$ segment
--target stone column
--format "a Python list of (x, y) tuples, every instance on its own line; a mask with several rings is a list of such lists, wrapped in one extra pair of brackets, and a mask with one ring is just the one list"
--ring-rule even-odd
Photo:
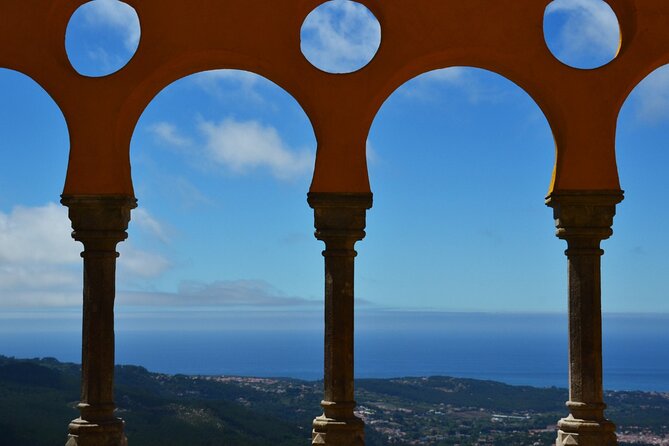
[(603, 252), (600, 248), (600, 241), (611, 237), (616, 205), (624, 199), (621, 191), (565, 191), (552, 193), (547, 199), (547, 205), (553, 208), (558, 237), (567, 241), (569, 318), (569, 400), (566, 404), (571, 414), (559, 421), (556, 446), (617, 446), (614, 424), (605, 418), (604, 413), (606, 406), (603, 401), (602, 366), (601, 278), (600, 262)]
[(364, 446), (364, 422), (354, 415), (355, 402), (354, 394), (354, 261), (356, 254), (354, 247), (356, 242), (363, 239), (365, 235), (366, 210), (372, 207), (372, 194), (309, 193), (308, 202), (313, 209), (315, 216), (315, 237), (325, 243), (323, 254), (325, 261), (325, 347), (324, 370), (324, 398), (321, 403), (324, 413), (313, 421), (312, 444), (332, 446)]
[(70, 423), (67, 446), (125, 446), (127, 442), (124, 432), (124, 421), (114, 416), (115, 407), (113, 391), (115, 356), (114, 321), (115, 279), (117, 253), (116, 245), (127, 238), (126, 230), (130, 219), (130, 210), (136, 206), (136, 199), (124, 196), (63, 196), (61, 203), (68, 207), (73, 230), (72, 235), (74, 239), (83, 243), (83, 311), (81, 400), (78, 406), (81, 416)]

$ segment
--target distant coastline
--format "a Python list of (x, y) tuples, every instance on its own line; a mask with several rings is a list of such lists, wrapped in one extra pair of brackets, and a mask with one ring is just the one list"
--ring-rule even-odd
[[(400, 376), (450, 376), (501, 381), (509, 384), (542, 387), (567, 387), (567, 367), (566, 316), (557, 314), (517, 314), (381, 311), (362, 310), (358, 315), (356, 338), (356, 377), (361, 378), (388, 378)], [(281, 376), (318, 381), (322, 376), (322, 319), (318, 312), (294, 313), (287, 312), (169, 311), (151, 313), (120, 311), (117, 318), (117, 361), (122, 364), (138, 364), (156, 372), (195, 375)], [(669, 315), (614, 315), (604, 315), (604, 385), (609, 390), (669, 391)], [(73, 313), (0, 315), (0, 343), (2, 354), (19, 357), (53, 357), (70, 362), (80, 362), (80, 322)]]
[[(208, 445), (214, 439), (221, 444), (280, 444), (288, 446), (303, 445), (311, 430), (312, 419), (321, 412), (322, 382), (275, 378), (173, 375), (152, 373), (141, 367), (128, 365), (116, 367), (115, 377), (118, 412), (126, 422), (128, 440), (144, 444), (143, 438), (151, 438), (152, 445), (171, 444)], [(467, 444), (531, 444), (548, 446), (554, 443), (557, 420), (567, 413), (563, 402), (569, 397), (566, 389), (507, 385), (499, 382), (437, 376), (387, 379), (361, 379), (356, 381), (356, 414), (366, 422), (366, 444), (373, 446), (390, 446), (399, 442), (435, 446), (453, 438), (467, 440)], [(0, 406), (0, 431), (15, 444), (47, 446), (61, 442), (66, 424), (77, 415), (75, 401), (79, 394), (80, 365), (48, 359), (19, 360), (0, 356), (0, 388), (4, 391)], [(666, 423), (669, 412), (669, 393), (637, 392), (606, 392), (607, 414), (617, 425), (621, 443), (664, 444), (669, 440), (669, 429)], [(40, 430), (34, 428), (36, 407), (40, 408)], [(270, 424), (272, 429), (258, 428)]]

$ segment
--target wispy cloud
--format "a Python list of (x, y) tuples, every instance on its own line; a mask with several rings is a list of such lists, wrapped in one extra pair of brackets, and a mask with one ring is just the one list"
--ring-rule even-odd
[(189, 210), (201, 206), (216, 206), (216, 201), (207, 195), (187, 179), (182, 176), (171, 177), (171, 183), (169, 189), (169, 194), (170, 198), (176, 198), (181, 207)]
[(176, 126), (167, 122), (159, 122), (150, 126), (148, 129), (159, 141), (169, 146), (177, 148), (182, 148), (192, 146), (193, 142), (188, 138), (180, 134)]
[(132, 210), (132, 220), (131, 224), (135, 225), (143, 231), (151, 236), (159, 239), (164, 242), (168, 242), (169, 238), (165, 226), (149, 213), (149, 211), (144, 208), (140, 207)]
[(493, 103), (498, 103), (509, 95), (508, 85), (493, 81), (491, 76), (482, 76), (486, 71), (469, 67), (449, 67), (428, 72), (417, 77), (408, 82), (399, 90), (402, 95), (410, 98), (428, 102), (437, 100), (441, 101), (442, 96), (437, 93), (446, 89), (455, 90), (463, 93), (470, 104)]
[(171, 265), (168, 259), (159, 254), (149, 252), (137, 249), (130, 243), (127, 243), (118, 247), (121, 254), (121, 259), (118, 263), (119, 274), (125, 274), (144, 279), (157, 277), (166, 271)]
[(354, 71), (367, 64), (376, 53), (381, 39), (381, 28), (375, 17), (361, 4), (346, 0), (333, 0), (322, 5), (311, 13), (307, 18), (302, 30), (302, 50), (305, 56), (316, 66), (328, 72), (343, 73)]
[(111, 28), (122, 34), (125, 48), (130, 52), (134, 52), (139, 43), (141, 32), (138, 16), (132, 7), (125, 3), (117, 0), (93, 0), (85, 10), (85, 17), (87, 24), (96, 27), (102, 27)]
[(77, 290), (73, 287), (63, 288), (57, 288), (53, 286), (42, 288), (23, 288), (7, 290), (0, 284), (0, 290), (3, 294), (0, 298), (0, 308), (28, 308), (35, 309), (40, 308), (81, 307), (83, 299), (81, 289)]
[(647, 123), (652, 124), (669, 121), (669, 65), (657, 69), (652, 73), (643, 81), (639, 85), (634, 92), (635, 110), (639, 119)]
[[(18, 292), (41, 290), (61, 289), (65, 287), (69, 288), (81, 283), (80, 274), (77, 274), (75, 269), (49, 265), (2, 264), (0, 267), (0, 290), (3, 290), (3, 294)], [(5, 295), (0, 302), (1, 303), (14, 297)]]
[(173, 293), (163, 292), (119, 292), (119, 305), (148, 306), (211, 306), (234, 307), (261, 307), (265, 308), (282, 307), (297, 307), (319, 305), (320, 301), (312, 300), (299, 297), (286, 295), (265, 281), (261, 280), (227, 280), (208, 283), (191, 281), (185, 281), (180, 284), (177, 291)]
[(257, 168), (268, 168), (277, 179), (284, 180), (290, 180), (305, 174), (313, 167), (314, 157), (309, 150), (296, 150), (290, 147), (284, 142), (276, 128), (253, 120), (249, 121), (239, 121), (228, 117), (219, 123), (203, 120), (198, 127), (205, 140), (205, 156), (212, 162), (226, 168), (235, 173), (242, 174)]
[(367, 139), (366, 144), (366, 150), (367, 162), (371, 165), (377, 164), (380, 160), (380, 157), (374, 146), (371, 141), (372, 140)]
[(235, 98), (243, 98), (244, 101), (249, 101), (257, 103), (265, 103), (266, 101), (264, 97), (259, 90), (265, 85), (272, 82), (254, 73), (240, 70), (227, 70), (214, 70), (202, 72), (194, 75), (190, 78), (193, 83), (208, 94), (222, 100), (231, 100)]
[(609, 60), (613, 58), (617, 51), (620, 39), (620, 30), (617, 18), (608, 4), (601, 0), (554, 0), (546, 9), (547, 16), (561, 14), (564, 20), (563, 24), (556, 36), (548, 35), (549, 39), (556, 38), (555, 45), (548, 45), (557, 52), (556, 56), (568, 63), (573, 61), (580, 65), (590, 59), (603, 60)]
[(404, 85), (400, 89), (401, 94), (414, 99), (423, 100), (433, 100), (435, 97), (435, 89), (448, 88), (462, 88), (466, 86), (471, 87), (472, 71), (462, 67), (452, 67), (448, 68), (435, 70), (423, 74), (409, 81)]
[(461, 85), (467, 82), (467, 68), (463, 67), (449, 67), (451, 68), (440, 69), (431, 71), (419, 77), (420, 80), (424, 82), (434, 82), (455, 85)]
[(99, 46), (86, 50), (86, 55), (91, 63), (92, 62), (101, 72), (113, 72), (127, 63), (127, 57), (123, 57), (117, 53), (111, 53), (104, 48)]

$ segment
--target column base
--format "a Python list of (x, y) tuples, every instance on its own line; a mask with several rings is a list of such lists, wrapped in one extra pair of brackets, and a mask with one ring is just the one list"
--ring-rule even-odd
[(556, 442), (556, 446), (617, 446), (618, 442), (615, 433), (615, 425), (611, 422), (607, 420), (598, 421), (577, 419), (571, 416), (561, 419), (558, 423), (558, 434)]
[(124, 424), (123, 420), (116, 418), (107, 421), (91, 422), (79, 418), (72, 421), (69, 426), (69, 431), (68, 440), (65, 446), (127, 446), (127, 439), (124, 433)]
[(341, 446), (364, 446), (364, 423), (361, 419), (356, 417), (344, 419), (337, 419), (329, 418), (324, 415), (314, 418), (312, 436), (312, 445)]

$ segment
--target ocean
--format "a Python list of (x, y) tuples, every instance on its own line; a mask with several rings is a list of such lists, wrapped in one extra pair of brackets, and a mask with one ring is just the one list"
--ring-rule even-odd
[[(359, 311), (356, 323), (355, 370), (358, 378), (442, 375), (500, 381), (516, 385), (567, 387), (567, 320), (563, 314), (507, 314), (381, 311)], [(322, 316), (319, 312), (225, 311), (219, 309), (191, 310), (178, 309), (157, 312), (151, 309), (131, 309), (117, 312), (117, 363), (141, 365), (154, 372), (191, 374), (284, 377), (317, 380), (322, 378), (323, 336)], [(669, 392), (669, 315), (640, 315), (610, 314), (604, 316), (604, 383), (607, 390), (636, 390)], [(62, 361), (80, 362), (80, 314), (75, 310), (53, 312), (27, 311), (4, 312), (0, 317), (0, 355), (18, 357), (54, 357)]]

